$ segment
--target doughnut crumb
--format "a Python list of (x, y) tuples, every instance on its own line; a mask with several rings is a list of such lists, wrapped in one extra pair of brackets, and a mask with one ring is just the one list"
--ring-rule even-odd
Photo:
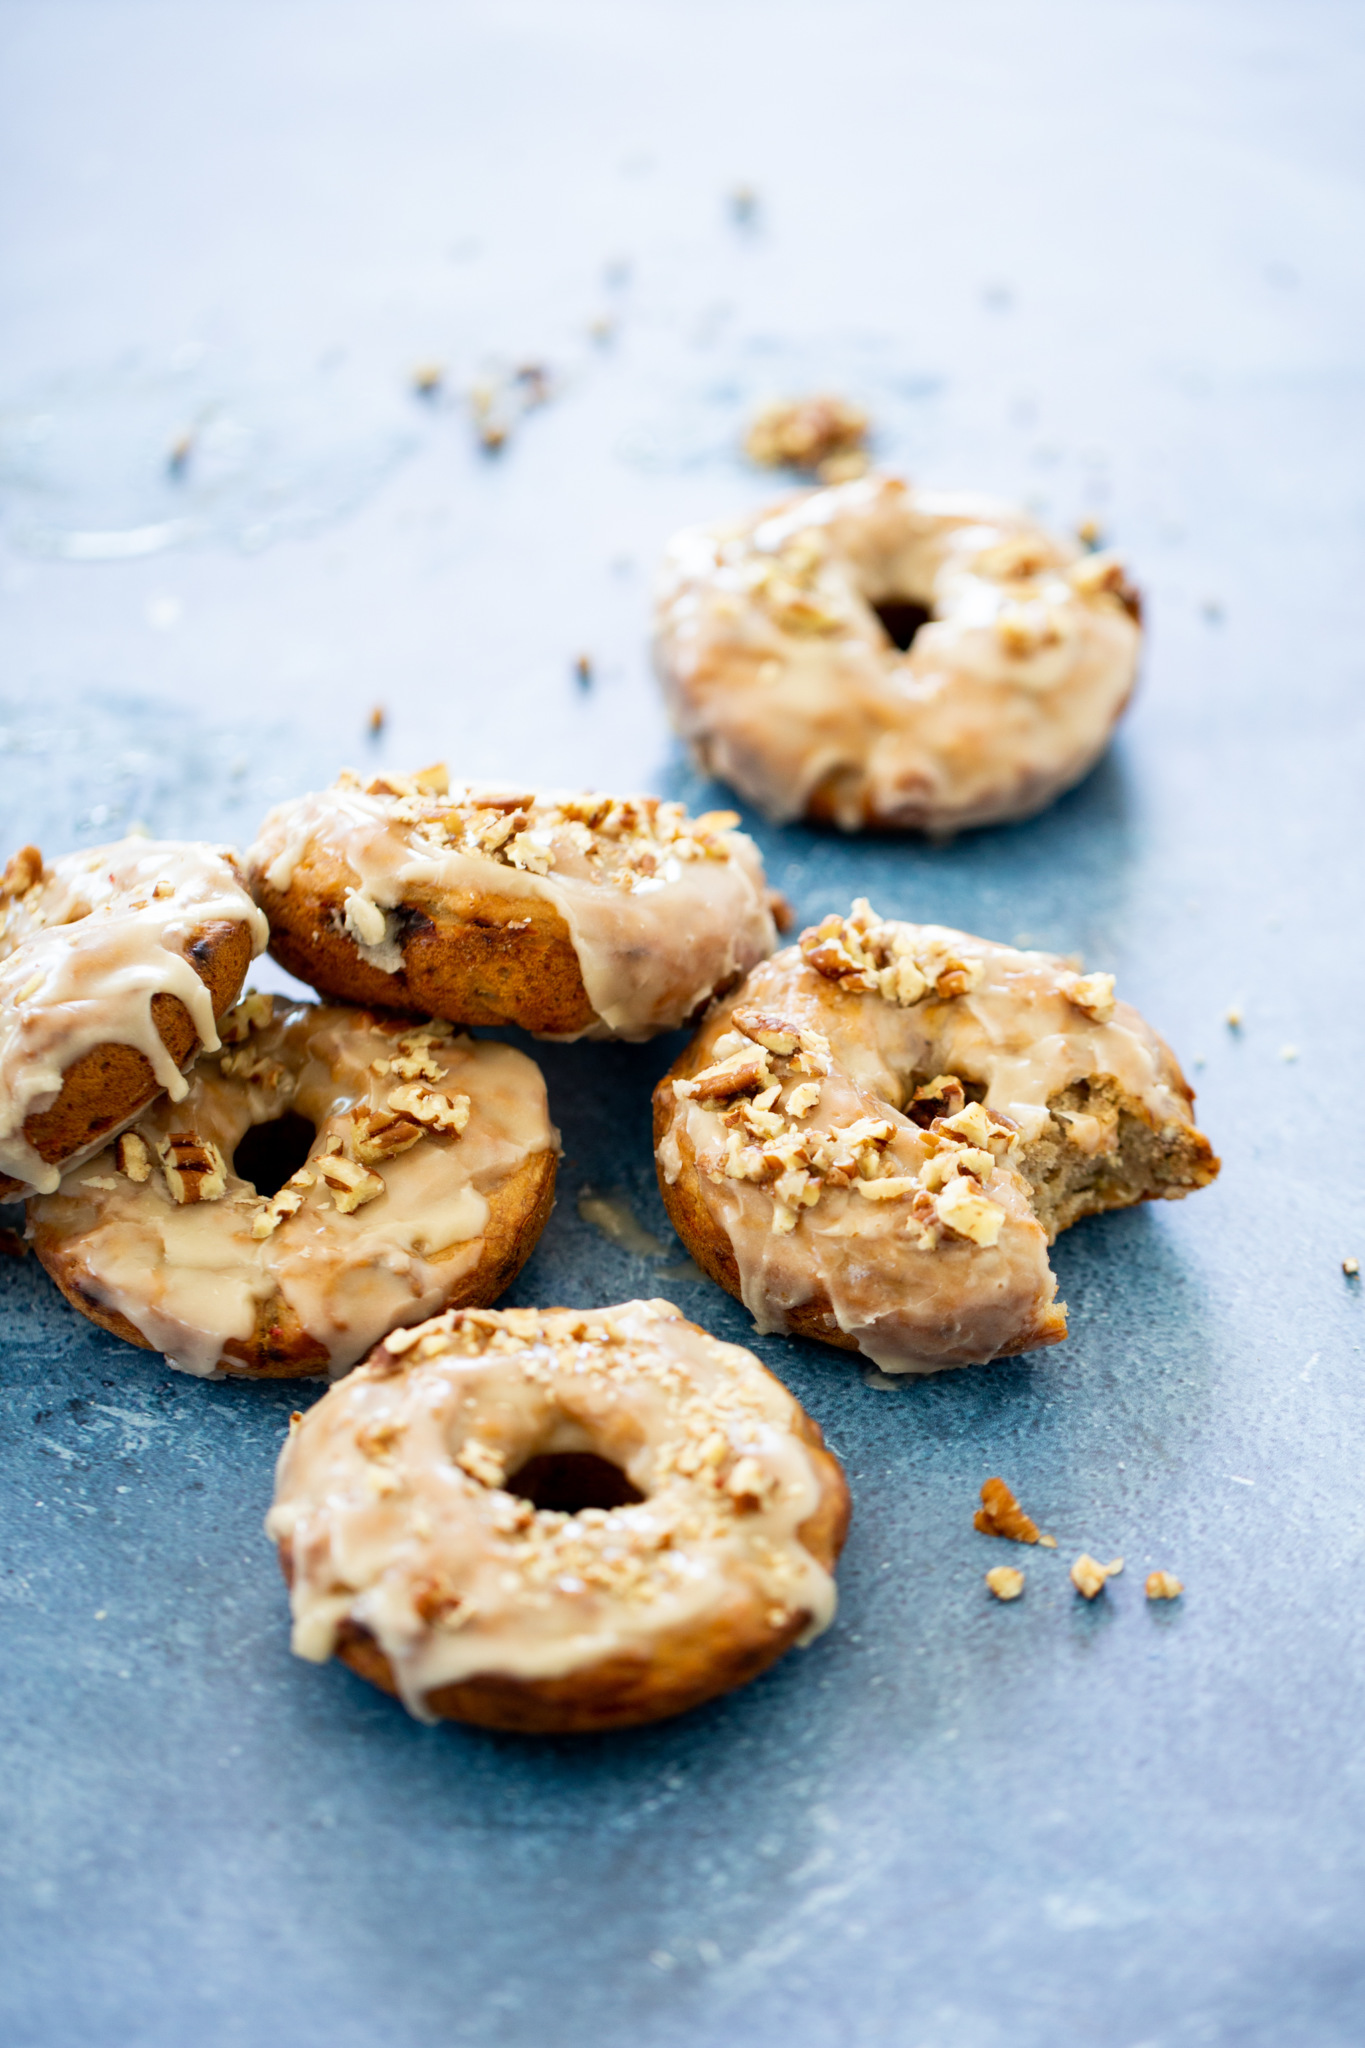
[(996, 1566), (986, 1572), (985, 1582), (991, 1593), (1001, 1602), (1010, 1602), (1021, 1596), (1025, 1587), (1025, 1574), (1019, 1569), (1008, 1566)]
[(1170, 1600), (1180, 1597), (1184, 1590), (1183, 1582), (1169, 1572), (1162, 1570), (1156, 1570), (1149, 1574), (1145, 1583), (1146, 1598), (1150, 1601)]

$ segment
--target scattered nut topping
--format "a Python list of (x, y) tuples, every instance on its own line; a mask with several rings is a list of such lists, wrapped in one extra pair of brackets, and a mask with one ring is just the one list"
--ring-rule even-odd
[(245, 1041), (253, 1030), (264, 1028), (272, 1022), (274, 1011), (273, 999), (270, 995), (249, 990), (218, 1024), (220, 1041), (228, 1045), (237, 1045)]
[(997, 1243), (1007, 1212), (980, 1192), (997, 1162), (1018, 1144), (1018, 1130), (1012, 1120), (973, 1102), (929, 1126), (930, 1156), (913, 1172), (882, 1156), (902, 1127), (887, 1117), (865, 1116), (831, 1130), (797, 1126), (822, 1098), (819, 1081), (792, 1082), (793, 1074), (830, 1071), (829, 1044), (821, 1033), (768, 1013), (740, 1007), (711, 1049), (718, 1057), (694, 1078), (674, 1080), (674, 1095), (720, 1117), (728, 1132), (723, 1152), (701, 1162), (713, 1180), (731, 1179), (771, 1185), (774, 1203), (771, 1227), (779, 1236), (795, 1230), (801, 1209), (815, 1206), (824, 1188), (855, 1188), (867, 1201), (909, 1203), (908, 1224), (920, 1249), (934, 1250), (946, 1232), (986, 1247)]
[(374, 1164), (400, 1155), (415, 1146), (424, 1135), (423, 1126), (413, 1119), (390, 1109), (379, 1109), (362, 1104), (353, 1114), (353, 1148), (356, 1156), (363, 1164)]
[(224, 1194), (226, 1185), (226, 1168), (221, 1152), (211, 1140), (200, 1140), (194, 1132), (172, 1133), (157, 1149), (170, 1193), (178, 1204), (186, 1205), (217, 1200)]
[(388, 1107), (419, 1125), (441, 1134), (462, 1134), (468, 1124), (471, 1112), (470, 1098), (463, 1094), (452, 1096), (411, 1082), (389, 1090)]
[(1106, 1025), (1112, 1018), (1115, 1006), (1114, 991), (1114, 975), (1106, 973), (1094, 973), (1087, 975), (1067, 975), (1062, 978), (1062, 993), (1069, 1002), (1096, 1023)]
[(175, 893), (175, 885), (168, 881), (163, 880), (156, 883), (153, 890), (153, 900), (167, 900), (173, 897)]
[(480, 1484), (489, 1488), (501, 1488), (506, 1476), (503, 1460), (495, 1451), (475, 1437), (469, 1437), (456, 1454), (455, 1461), (460, 1467)]
[(997, 1476), (987, 1480), (981, 1487), (981, 1508), (974, 1514), (974, 1526), (979, 1532), (1031, 1545), (1040, 1543), (1047, 1547), (1055, 1547), (1055, 1540), (1041, 1535), (1035, 1522), (1025, 1512), (1005, 1481)]
[(1032, 600), (1025, 602), (1013, 601), (1004, 605), (995, 621), (996, 636), (1006, 654), (1018, 659), (1026, 659), (1048, 648), (1059, 644), (1063, 636), (1058, 616), (1052, 608), (1039, 601)]
[[(439, 764), (416, 775), (378, 774), (363, 783), (350, 772), (338, 777), (338, 786), (393, 799), (395, 821), (412, 827), (420, 839), (442, 852), (452, 850), (536, 874), (547, 874), (569, 859), (586, 862), (591, 877), (630, 890), (659, 875), (671, 864), (733, 857), (728, 835), (739, 825), (738, 813), (717, 810), (691, 820), (681, 804), (650, 797), (618, 799), (590, 794), (541, 800), (526, 790), (506, 793), (465, 784), (451, 789), (446, 769)], [(361, 891), (352, 891), (346, 897), (345, 926), (361, 944), (382, 944), (388, 927), (382, 911)]]
[(1112, 551), (1099, 551), (1088, 554), (1070, 567), (1067, 573), (1069, 583), (1079, 597), (1093, 601), (1111, 600), (1118, 603), (1137, 623), (1141, 622), (1141, 595), (1128, 580), (1121, 562)]
[(1023, 533), (1010, 536), (975, 556), (972, 567), (978, 575), (1002, 582), (1032, 581), (1054, 566), (1054, 551), (1042, 534)]
[(917, 927), (877, 918), (867, 899), (858, 899), (847, 919), (832, 915), (801, 934), (799, 945), (808, 966), (847, 989), (877, 993), (903, 1007), (913, 1006), (932, 994), (944, 999), (965, 995), (979, 986), (985, 973), (983, 960), (964, 958), (954, 950), (954, 935), (939, 927)]
[(268, 1238), (286, 1217), (296, 1214), (302, 1206), (304, 1191), (315, 1184), (315, 1175), (306, 1168), (300, 1168), (272, 1197), (268, 1198), (253, 1220), (252, 1235), (258, 1242)]
[(318, 1160), (318, 1177), (332, 1191), (336, 1209), (343, 1214), (349, 1214), (385, 1193), (385, 1184), (381, 1175), (337, 1152)]
[(14, 899), (24, 895), (42, 880), (43, 862), (40, 850), (32, 844), (26, 844), (10, 857), (0, 877), (0, 900)]
[(776, 1489), (777, 1481), (755, 1456), (745, 1455), (736, 1460), (726, 1483), (726, 1491), (742, 1508), (755, 1509), (761, 1508)]
[(991, 1568), (985, 1575), (985, 1582), (991, 1592), (997, 1599), (1007, 1602), (1016, 1599), (1023, 1593), (1025, 1585), (1025, 1574), (1015, 1567), (1001, 1565)]
[(93, 1175), (82, 1178), (81, 1186), (108, 1192), (116, 1191), (118, 1187), (117, 1179), (108, 1176)]
[(843, 481), (863, 473), (868, 465), (864, 450), (870, 421), (862, 409), (832, 394), (817, 394), (803, 399), (775, 401), (764, 406), (753, 419), (743, 444), (750, 459), (766, 467), (789, 467), (817, 475), (825, 482)]
[(133, 1130), (122, 1134), (115, 1143), (115, 1163), (118, 1171), (135, 1183), (145, 1183), (150, 1177), (152, 1169), (152, 1158), (149, 1148), (141, 1136)]
[(916, 1088), (907, 1110), (909, 1118), (925, 1129), (939, 1117), (949, 1119), (966, 1104), (965, 1089), (960, 1079), (953, 1075), (940, 1075)]
[(1149, 1601), (1174, 1599), (1182, 1595), (1184, 1590), (1183, 1583), (1172, 1574), (1163, 1570), (1156, 1570), (1149, 1574), (1145, 1583), (1145, 1593)]
[(1073, 1564), (1070, 1571), (1070, 1577), (1077, 1590), (1088, 1600), (1093, 1600), (1104, 1588), (1108, 1580), (1122, 1572), (1124, 1562), (1121, 1558), (1104, 1565), (1087, 1553), (1082, 1553)]

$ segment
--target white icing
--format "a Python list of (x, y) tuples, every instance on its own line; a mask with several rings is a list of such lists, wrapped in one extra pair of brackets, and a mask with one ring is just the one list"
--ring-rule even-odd
[[(818, 784), (836, 775), (836, 820), (850, 830), (872, 817), (887, 824), (945, 830), (1030, 814), (1081, 777), (1097, 759), (1134, 683), (1141, 635), (1115, 596), (1073, 584), (1077, 553), (1010, 508), (979, 498), (911, 490), (893, 479), (871, 478), (807, 493), (745, 523), (689, 529), (672, 542), (661, 579), (657, 619), (657, 658), (676, 724), (709, 768), (781, 821), (801, 815)], [(934, 613), (906, 653), (890, 648), (872, 606), (890, 600), (917, 602)], [(1001, 551), (1022, 543), (1036, 550), (1037, 572), (1022, 578), (1005, 573)], [(813, 606), (823, 624), (799, 624)]]
[(249, 859), (271, 888), (286, 891), (306, 850), (314, 842), (345, 862), (357, 883), (347, 894), (346, 928), (364, 959), (387, 974), (402, 972), (399, 921), (390, 914), (377, 944), (377, 914), (440, 901), (449, 916), (478, 897), (549, 903), (566, 924), (596, 1021), (580, 1036), (640, 1039), (682, 1024), (714, 993), (771, 951), (775, 938), (760, 857), (751, 839), (735, 830), (713, 835), (725, 857), (679, 859), (660, 841), (657, 873), (631, 873), (622, 857), (632, 849), (555, 822), (552, 813), (562, 799), (548, 792), (527, 800), (544, 822), (525, 836), (554, 859), (545, 875), (442, 841), (439, 820), (450, 805), (480, 802), (481, 786), (461, 786), (445, 802), (412, 802), (366, 791), (346, 777), (329, 790), (285, 803), (268, 816)]
[[(223, 1345), (249, 1340), (267, 1303), (285, 1304), (327, 1353), (331, 1372), (344, 1372), (390, 1329), (436, 1311), (480, 1260), (491, 1199), (530, 1156), (558, 1148), (540, 1072), (524, 1054), (493, 1041), (443, 1040), (432, 1051), (441, 1075), (431, 1086), (470, 1098), (470, 1118), (462, 1136), (425, 1135), (413, 1148), (376, 1165), (385, 1191), (350, 1215), (339, 1212), (317, 1169), (331, 1139), (347, 1145), (357, 1105), (382, 1106), (393, 1083), (371, 1063), (393, 1059), (407, 1024), (337, 1007), (286, 1004), (276, 998), (274, 1022), (252, 1032), (242, 1048), (265, 1070), (257, 1080), (222, 1073), (222, 1059), (201, 1059), (181, 1104), (156, 1103), (136, 1124), (153, 1155), (170, 1132), (187, 1130), (217, 1146), (229, 1168), (225, 1195), (217, 1202), (179, 1205), (159, 1172), (137, 1185), (116, 1172), (114, 1147), (98, 1157), (94, 1186), (82, 1171), (67, 1173), (58, 1192), (30, 1204), (39, 1247), (78, 1257), (83, 1287), (96, 1302), (123, 1315), (178, 1368), (207, 1377), (231, 1366)], [(316, 1176), (297, 1209), (262, 1240), (252, 1234), (264, 1203), (230, 1165), (249, 1127), (269, 1121), (289, 1108), (316, 1126), (309, 1164)]]
[[(201, 1047), (214, 1050), (218, 1041), (210, 994), (185, 952), (202, 928), (222, 922), (249, 926), (254, 954), (263, 952), (268, 936), (265, 920), (246, 893), (227, 850), (200, 844), (134, 839), (62, 858), (45, 869), (42, 881), (19, 900), (0, 904), (0, 1171), (47, 1194), (57, 1187), (63, 1168), (46, 1165), (23, 1135), (26, 1119), (56, 1102), (67, 1069), (97, 1045), (128, 1044), (146, 1056), (158, 1086), (179, 1101), (188, 1087), (152, 1020), (152, 998), (161, 992), (177, 997), (189, 1012)], [(171, 890), (158, 898), (158, 884)]]
[[(360, 1367), (304, 1416), (282, 1451), (267, 1532), (291, 1551), (295, 1653), (318, 1662), (330, 1655), (343, 1620), (363, 1625), (388, 1657), (405, 1703), (421, 1717), (436, 1689), (490, 1671), (527, 1679), (563, 1677), (621, 1652), (643, 1655), (681, 1628), (734, 1627), (735, 1613), (805, 1615), (804, 1642), (829, 1625), (837, 1600), (832, 1575), (808, 1552), (798, 1533), (820, 1503), (820, 1484), (794, 1400), (750, 1353), (706, 1336), (665, 1302), (635, 1302), (604, 1311), (522, 1311), (440, 1319), (394, 1369), (387, 1359)], [(618, 1464), (645, 1498), (637, 1505), (572, 1517), (530, 1513), (495, 1482), (540, 1453), (590, 1449)], [(741, 1458), (751, 1458), (762, 1478), (763, 1502), (738, 1508), (725, 1485)], [(455, 1460), (471, 1441), (492, 1460), (492, 1484), (478, 1482)], [(429, 1619), (415, 1603), (434, 1586), (449, 1590), (449, 1611)], [(708, 1465), (696, 1455), (715, 1434)]]

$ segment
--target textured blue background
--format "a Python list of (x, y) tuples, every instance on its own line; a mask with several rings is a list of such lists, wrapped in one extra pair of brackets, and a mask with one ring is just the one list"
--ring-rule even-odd
[[(262, 1517), (292, 1388), (199, 1385), (80, 1322), (31, 1263), (0, 1261), (4, 1488), (0, 2034), (19, 2044), (474, 2044), (893, 2043), (918, 2048), (1347, 2044), (1365, 2036), (1361, 1301), (1339, 1262), (1364, 1250), (1360, 1058), (1364, 30), (1350, 4), (744, 4), (439, 5), (7, 0), (0, 17), (0, 792), (4, 843), (90, 844), (129, 825), (247, 838), (267, 802), (368, 760), (702, 795), (665, 734), (643, 644), (649, 569), (671, 528), (763, 494), (732, 452), (745, 410), (764, 393), (830, 382), (872, 407), (886, 459), (927, 480), (1015, 493), (1060, 523), (1097, 511), (1148, 590), (1152, 628), (1144, 689), (1109, 759), (1045, 819), (945, 846), (759, 830), (774, 878), (810, 916), (868, 892), (880, 909), (1085, 953), (1168, 1034), (1190, 1064), (1225, 1176), (1191, 1203), (1083, 1224), (1055, 1250), (1074, 1335), (1047, 1354), (885, 1391), (841, 1355), (759, 1340), (846, 1460), (857, 1502), (836, 1627), (756, 1686), (682, 1722), (617, 1740), (529, 1743), (419, 1726), (346, 1673), (296, 1664)], [(544, 1053), (566, 1151), (559, 1205), (513, 1301), (586, 1303), (663, 1292), (723, 1336), (746, 1337), (741, 1310), (688, 1272), (653, 1191), (646, 1100), (669, 1046)], [(447, 365), (448, 392), (532, 358), (555, 367), (558, 393), (486, 461), (457, 402), (418, 403), (405, 380), (425, 358)], [(981, 1574), (1002, 1555), (969, 1521), (980, 1480), (1002, 1471), (1060, 1543), (1010, 1609), (989, 1602)], [(631, 1256), (578, 1217), (581, 1186), (621, 1194), (665, 1249)], [(1086, 1608), (1064, 1577), (1079, 1548), (1129, 1559), (1111, 1593)], [(1187, 1580), (1183, 1604), (1149, 1610), (1140, 1583), (1152, 1563)], [(178, 482), (164, 453), (188, 429), (196, 445)]]

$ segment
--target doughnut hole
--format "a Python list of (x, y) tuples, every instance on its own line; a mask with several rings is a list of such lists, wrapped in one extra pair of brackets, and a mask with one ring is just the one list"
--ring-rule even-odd
[(277, 1118), (250, 1127), (237, 1145), (232, 1162), (233, 1170), (241, 1179), (251, 1184), (259, 1197), (268, 1198), (276, 1194), (306, 1162), (316, 1137), (315, 1127), (297, 1111), (290, 1109)]
[(912, 599), (891, 598), (873, 603), (872, 607), (893, 647), (902, 652), (909, 651), (921, 627), (933, 620), (933, 613), (930, 608)]
[(607, 1510), (637, 1504), (645, 1498), (620, 1467), (595, 1451), (553, 1451), (533, 1456), (506, 1480), (506, 1489), (539, 1508), (573, 1515), (589, 1508)]

